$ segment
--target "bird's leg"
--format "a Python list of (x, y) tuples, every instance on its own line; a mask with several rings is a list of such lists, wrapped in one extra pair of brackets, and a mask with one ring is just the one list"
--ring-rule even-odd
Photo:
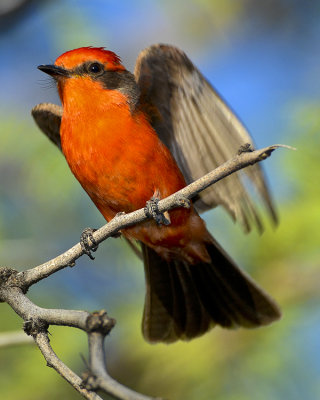
[(95, 258), (91, 253), (91, 251), (94, 252), (98, 249), (98, 245), (92, 235), (96, 230), (91, 228), (85, 228), (80, 237), (80, 244), (82, 249), (85, 254), (89, 256), (90, 259), (94, 260)]
[(166, 211), (165, 213), (161, 213), (158, 208), (158, 203), (160, 200), (160, 194), (158, 190), (155, 190), (154, 194), (153, 195), (150, 200), (146, 202), (146, 206), (144, 208), (145, 215), (154, 219), (158, 225), (168, 225), (171, 223), (169, 213)]

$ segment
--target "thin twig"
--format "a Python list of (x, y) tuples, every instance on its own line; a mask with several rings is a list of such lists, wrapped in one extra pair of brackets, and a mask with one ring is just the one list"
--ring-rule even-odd
[[(106, 336), (115, 324), (114, 320), (108, 317), (105, 311), (95, 312), (91, 314), (85, 311), (50, 309), (42, 308), (36, 305), (23, 293), (21, 288), (15, 287), (1, 288), (1, 295), (17, 314), (23, 318), (25, 322), (24, 327), (25, 332), (32, 336), (47, 362), (48, 366), (53, 368), (66, 380), (85, 398), (91, 400), (102, 399), (91, 390), (100, 389), (120, 400), (152, 400), (152, 398), (138, 393), (122, 385), (116, 381), (108, 374), (105, 363), (104, 340)], [(61, 361), (52, 348), (48, 336), (47, 329), (49, 325), (59, 325), (75, 327), (83, 330), (88, 333), (89, 343), (89, 356), (90, 372), (87, 379), (84, 381)], [(85, 383), (90, 376), (90, 385)]]
[[(250, 165), (252, 165), (269, 157), (274, 150), (280, 147), (294, 149), (289, 146), (277, 144), (258, 150), (242, 153), (218, 167), (214, 170), (175, 193), (159, 201), (158, 206), (159, 211), (163, 213), (174, 208), (181, 206), (181, 198), (185, 198), (190, 199), (211, 185), (231, 174)], [(14, 278), (21, 283), (19, 285), (23, 284), (26, 291), (30, 286), (47, 277), (53, 273), (68, 266), (73, 266), (76, 260), (84, 254), (79, 242), (64, 253), (49, 261), (36, 267), (21, 272)], [(147, 219), (144, 209), (140, 209), (128, 214), (118, 215), (105, 225), (93, 233), (93, 238), (98, 245), (107, 238), (114, 235), (120, 230), (141, 222)]]
[(103, 399), (94, 392), (88, 390), (82, 386), (82, 379), (63, 363), (57, 356), (51, 347), (47, 332), (39, 332), (34, 339), (44, 357), (47, 362), (48, 366), (53, 368), (67, 381), (85, 398), (89, 400), (101, 400)]
[[(151, 398), (135, 392), (123, 386), (108, 375), (105, 362), (104, 339), (116, 322), (107, 316), (105, 311), (96, 312), (91, 314), (85, 311), (50, 309), (45, 309), (36, 305), (27, 298), (25, 294), (30, 286), (59, 270), (69, 266), (74, 266), (76, 259), (84, 254), (79, 242), (66, 252), (51, 260), (34, 268), (19, 272), (11, 268), (0, 268), (0, 301), (7, 302), (13, 309), (25, 321), (24, 328), (27, 333), (32, 336), (47, 361), (48, 365), (53, 368), (77, 390), (85, 399), (96, 400), (102, 399), (93, 390), (101, 389), (120, 400), (151, 400)], [(174, 194), (158, 202), (158, 211), (163, 213), (176, 207), (188, 207), (188, 200), (212, 184), (245, 167), (265, 159), (278, 147), (291, 147), (280, 145), (274, 145), (255, 151), (243, 152), (206, 175)], [(89, 368), (88, 379), (83, 380), (63, 363), (54, 352), (50, 344), (47, 331), (48, 326), (52, 324), (75, 327), (88, 332), (89, 348)], [(97, 245), (107, 238), (116, 234), (120, 230), (144, 221), (147, 217), (144, 208), (128, 214), (118, 215), (107, 224), (92, 234)]]
[(87, 331), (86, 323), (88, 318), (91, 314), (85, 311), (56, 309), (48, 309), (42, 308), (36, 305), (28, 298), (24, 295), (20, 288), (15, 287), (12, 287), (1, 290), (2, 296), (5, 300), (24, 321), (37, 320), (45, 321), (49, 325), (58, 325), (74, 327)]
[[(122, 385), (118, 382), (108, 375), (106, 365), (106, 359), (104, 349), (104, 335), (100, 332), (93, 332), (88, 335), (89, 349), (89, 361), (91, 376), (94, 380), (94, 384), (109, 394), (117, 399), (128, 400), (154, 400), (156, 399), (144, 395), (134, 391)], [(91, 382), (92, 385), (92, 379)]]

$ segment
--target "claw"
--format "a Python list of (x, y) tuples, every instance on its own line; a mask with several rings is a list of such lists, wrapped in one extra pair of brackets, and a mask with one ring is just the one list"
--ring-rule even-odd
[(185, 208), (190, 208), (191, 204), (190, 200), (185, 196), (184, 195), (180, 195), (176, 194), (175, 196), (175, 200), (178, 206)]
[(120, 231), (118, 232), (117, 232), (112, 235), (109, 236), (113, 238), (117, 238), (121, 237), (122, 233)]
[(165, 213), (161, 213), (158, 208), (158, 204), (160, 200), (158, 191), (155, 191), (154, 195), (153, 196), (150, 200), (146, 202), (146, 206), (144, 207), (144, 211), (147, 217), (150, 217), (154, 219), (158, 225), (168, 225), (171, 223), (169, 213), (166, 211)]
[(87, 228), (82, 232), (80, 239), (80, 243), (82, 250), (85, 254), (89, 256), (90, 259), (94, 260), (95, 258), (91, 253), (91, 251), (94, 252), (98, 249), (98, 245), (92, 235), (96, 230), (97, 229)]

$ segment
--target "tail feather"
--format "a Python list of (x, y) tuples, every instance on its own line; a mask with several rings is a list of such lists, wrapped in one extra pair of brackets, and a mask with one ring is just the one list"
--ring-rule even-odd
[(181, 338), (189, 339), (201, 335), (209, 329), (210, 318), (203, 306), (196, 289), (193, 284), (193, 281), (187, 265), (183, 262), (168, 262), (161, 258), (158, 254), (148, 247), (142, 244), (143, 255), (144, 259), (146, 282), (146, 293), (144, 313), (142, 327), (144, 337), (151, 342), (165, 342), (169, 343)]
[[(188, 264), (184, 262), (175, 262), (174, 269), (176, 272), (182, 288), (182, 293), (185, 303), (185, 317), (184, 324), (182, 328), (182, 333), (181, 338), (188, 339), (201, 335), (209, 329), (210, 322), (210, 318), (205, 308), (202, 303), (199, 293), (196, 287)], [(181, 314), (184, 311), (179, 310)]]
[[(157, 338), (157, 341), (170, 342), (174, 340), (172, 336), (174, 332), (174, 326), (175, 324), (179, 325), (179, 322), (175, 322), (174, 311), (174, 300), (175, 292), (173, 291), (170, 270), (168, 264), (159, 265), (160, 258), (155, 256), (157, 256), (155, 252), (151, 251), (144, 245), (142, 245), (145, 268), (146, 288), (146, 293), (143, 320), (143, 330), (144, 336), (152, 341), (152, 338)], [(162, 273), (158, 273), (160, 269)], [(177, 333), (178, 337), (181, 333)]]
[[(207, 245), (207, 249), (214, 264), (204, 264), (193, 266), (194, 278), (197, 282), (201, 298), (212, 318), (219, 324), (226, 327), (238, 326), (251, 327), (266, 325), (279, 318), (281, 314), (278, 306), (271, 297), (256, 284), (253, 279), (238, 267), (218, 244), (217, 242), (213, 241)], [(215, 312), (218, 307), (223, 316), (222, 320), (217, 319)]]
[(217, 324), (227, 328), (242, 327), (256, 327), (268, 324), (279, 318), (281, 314), (277, 305), (248, 275), (241, 271), (217, 243), (213, 240), (205, 246), (211, 258), (212, 264), (202, 263), (191, 265), (185, 261), (179, 260), (166, 261), (149, 247), (142, 245), (146, 276), (146, 296), (143, 323), (143, 334), (147, 341), (154, 342), (171, 342), (181, 339), (187, 340), (201, 335)]

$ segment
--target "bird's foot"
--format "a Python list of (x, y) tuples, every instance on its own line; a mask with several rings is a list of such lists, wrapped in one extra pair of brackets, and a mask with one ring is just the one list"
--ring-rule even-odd
[(160, 200), (159, 193), (158, 194), (157, 190), (150, 200), (146, 202), (146, 206), (144, 208), (145, 215), (154, 219), (158, 225), (168, 225), (171, 223), (170, 218), (168, 211), (162, 213), (159, 211), (158, 204)]
[(94, 260), (95, 258), (91, 253), (91, 251), (94, 252), (98, 249), (98, 245), (92, 235), (96, 230), (91, 228), (85, 228), (80, 237), (80, 243), (82, 250), (85, 254), (89, 256), (90, 259)]
[(238, 151), (238, 155), (243, 154), (241, 153), (252, 152), (254, 150), (252, 145), (250, 143), (246, 143), (240, 146)]
[(175, 199), (177, 206), (185, 208), (190, 208), (191, 204), (191, 202), (186, 196), (178, 194), (176, 194), (175, 197)]

